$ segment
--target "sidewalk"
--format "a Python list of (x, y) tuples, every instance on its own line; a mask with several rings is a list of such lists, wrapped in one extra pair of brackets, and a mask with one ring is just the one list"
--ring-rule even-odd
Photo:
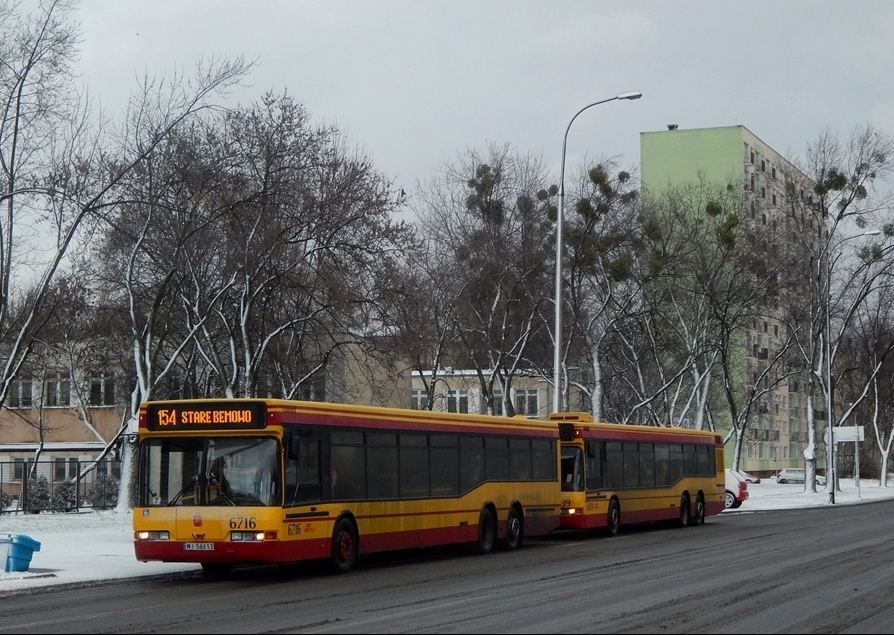
[(88, 511), (76, 513), (0, 515), (0, 533), (24, 534), (40, 543), (39, 550), (33, 552), (29, 570), (24, 572), (6, 572), (0, 567), (0, 597), (10, 591), (54, 585), (175, 573), (179, 571), (200, 571), (200, 565), (154, 562), (138, 562), (134, 556), (131, 512), (105, 511)]

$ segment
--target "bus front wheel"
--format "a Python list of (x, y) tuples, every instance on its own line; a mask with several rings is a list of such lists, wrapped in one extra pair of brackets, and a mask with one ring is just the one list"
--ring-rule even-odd
[(620, 505), (617, 499), (612, 499), (610, 502), (607, 515), (607, 524), (605, 528), (605, 532), (606, 536), (611, 537), (617, 536), (620, 531), (621, 525)]
[(690, 525), (690, 502), (689, 497), (684, 493), (681, 498), (680, 505), (680, 510), (679, 523), (680, 527), (686, 527)]
[(356, 531), (352, 522), (347, 518), (341, 518), (337, 522), (333, 532), (332, 543), (332, 552), (331, 557), (333, 566), (336, 572), (340, 574), (346, 573), (352, 570), (356, 563), (358, 555), (358, 539)]
[(481, 511), (478, 526), (478, 532), (477, 549), (479, 554), (484, 555), (491, 553), (494, 546), (496, 535), (496, 522), (493, 513), (486, 508)]

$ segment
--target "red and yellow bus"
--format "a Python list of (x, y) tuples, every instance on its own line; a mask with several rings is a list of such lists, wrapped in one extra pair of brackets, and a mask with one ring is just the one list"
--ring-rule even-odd
[(596, 423), (587, 413), (554, 413), (549, 419), (559, 423), (561, 443), (561, 486), (563, 499), (560, 526), (567, 529), (601, 529), (609, 536), (617, 535), (622, 525), (670, 520), (682, 526), (704, 524), (706, 516), (719, 514), (725, 507), (725, 481), (722, 437), (714, 432), (648, 426)]
[(478, 553), (490, 553), (498, 541), (509, 551), (521, 545), (524, 536), (545, 535), (558, 527), (562, 495), (558, 478), (559, 446), (557, 422), (550, 421), (268, 399), (152, 401), (141, 405), (139, 425), (138, 503), (132, 512), (136, 559), (143, 561), (198, 562), (208, 573), (221, 573), (240, 563), (289, 563), (313, 559), (330, 559), (339, 573), (351, 570), (361, 555), (392, 550), (458, 543), (477, 543)]

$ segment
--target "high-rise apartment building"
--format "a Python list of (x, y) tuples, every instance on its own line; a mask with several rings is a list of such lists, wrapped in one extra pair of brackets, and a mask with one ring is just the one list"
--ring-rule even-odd
[[(719, 187), (742, 183), (742, 217), (746, 228), (781, 244), (793, 245), (811, 233), (821, 237), (823, 233), (812, 214), (794, 213), (794, 209), (815, 209), (809, 180), (788, 161), (743, 126), (734, 126), (685, 130), (670, 124), (667, 130), (641, 133), (641, 180), (644, 191), (655, 197), (672, 188), (708, 183)], [(803, 453), (807, 440), (807, 404), (804, 377), (794, 376), (759, 399), (743, 435), (740, 469), (766, 474), (785, 467), (803, 465)], [(787, 328), (778, 309), (769, 302), (743, 329), (741, 350), (732, 352), (741, 367), (743, 390), (752, 387), (786, 338)], [(729, 421), (729, 413), (718, 412), (717, 422)], [(727, 446), (727, 462), (732, 458), (731, 446)]]

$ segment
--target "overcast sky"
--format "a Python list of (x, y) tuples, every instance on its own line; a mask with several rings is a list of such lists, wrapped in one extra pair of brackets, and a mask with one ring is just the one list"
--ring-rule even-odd
[(317, 123), (335, 124), (371, 157), (377, 169), (409, 192), (468, 147), (484, 151), (488, 143), (511, 144), (517, 151), (542, 157), (558, 176), (564, 132), (572, 116), (587, 104), (633, 90), (644, 93), (639, 101), (614, 101), (591, 108), (575, 120), (568, 137), (566, 173), (579, 166), (584, 157), (618, 156), (624, 166), (638, 165), (640, 132), (664, 130), (669, 123), (686, 128), (743, 125), (780, 153), (794, 159), (827, 128), (845, 138), (855, 126), (869, 123), (894, 135), (894, 1), (880, 0), (849, 2), (759, 0), (747, 3), (650, 0), (627, 3), (602, 1), (466, 0), (161, 0), (154, 2), (83, 0), (78, 14), (84, 38), (81, 69), (92, 96), (111, 112), (120, 111), (139, 76), (191, 68), (200, 55), (243, 56), (259, 61), (250, 78), (253, 86), (238, 98), (245, 104), (267, 91), (287, 92), (303, 104)]

